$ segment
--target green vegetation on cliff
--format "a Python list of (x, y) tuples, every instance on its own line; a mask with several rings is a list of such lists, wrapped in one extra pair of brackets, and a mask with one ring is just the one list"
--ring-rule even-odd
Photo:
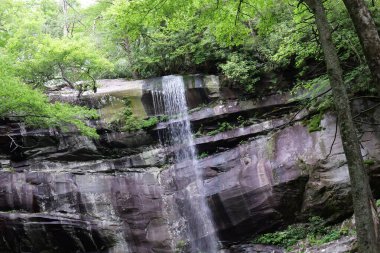
[[(15, 0), (5, 0), (0, 2), (0, 48), (8, 55), (10, 68), (14, 69), (19, 80), (43, 92), (45, 85), (59, 84), (78, 89), (78, 95), (88, 89), (96, 91), (96, 79), (111, 77), (144, 78), (176, 73), (207, 73), (221, 75), (225, 85), (239, 89), (244, 93), (256, 95), (292, 89), (308, 89), (315, 95), (329, 85), (311, 13), (296, 1), (227, 1), (221, 2), (212, 0), (168, 1), (145, 0), (141, 1), (99, 1), (84, 10), (76, 0)], [(353, 92), (366, 91), (373, 92), (377, 89), (368, 82), (370, 75), (360, 43), (343, 2), (327, 1), (328, 17), (334, 28), (334, 40), (343, 64), (347, 88)], [(375, 1), (370, 11), (378, 14), (380, 9), (379, 3)], [(380, 14), (374, 16), (376, 22), (380, 22)]]
[(115, 116), (111, 123), (111, 126), (117, 130), (125, 131), (129, 132), (133, 132), (141, 130), (148, 130), (156, 126), (156, 125), (162, 120), (157, 117), (151, 117), (147, 119), (142, 119), (134, 115), (132, 111), (131, 102), (127, 97), (123, 99), (125, 108), (119, 114)]
[[(70, 87), (78, 90), (78, 98), (87, 88), (96, 92), (96, 79), (107, 77), (144, 78), (160, 75), (203, 72), (221, 75), (224, 84), (237, 89), (246, 97), (292, 90), (296, 95), (300, 89), (312, 106), (317, 108), (312, 119), (308, 122), (311, 131), (319, 130), (322, 112), (333, 105), (337, 114), (339, 127), (350, 174), (357, 228), (359, 251), (376, 253), (380, 251), (378, 227), (378, 217), (373, 214), (374, 205), (355, 127), (349, 100), (351, 94), (380, 95), (380, 38), (378, 28), (380, 21), (380, 1), (360, 0), (326, 1), (318, 0), (241, 0), (237, 1), (201, 0), (141, 0), (135, 1), (119, 0), (101, 1), (83, 10), (77, 0), (1, 0), (0, 5), (0, 118), (17, 118), (31, 126), (55, 126), (67, 131), (72, 125), (88, 136), (96, 136), (95, 130), (87, 126), (85, 120), (96, 117), (95, 111), (61, 103), (50, 103), (43, 93), (47, 87)], [(153, 126), (158, 121), (154, 118), (146, 120), (136, 118), (127, 107), (120, 119), (125, 130), (132, 131)], [(231, 129), (235, 126), (224, 121), (209, 136)]]
[(64, 36), (62, 25), (63, 19), (58, 3), (53, 0), (33, 0), (29, 1), (13, 0), (0, 1), (0, 117), (22, 121), (33, 127), (58, 127), (65, 131), (74, 125), (82, 134), (92, 137), (97, 137), (96, 130), (86, 125), (85, 120), (98, 117), (96, 111), (63, 103), (49, 103), (48, 97), (43, 94), (46, 85), (65, 85), (77, 89), (79, 95), (87, 88), (96, 90), (96, 79), (102, 72), (112, 70), (112, 65), (88, 38), (73, 34)]
[[(141, 78), (176, 73), (204, 72), (223, 75), (229, 85), (247, 92), (259, 93), (263, 88), (275, 91), (282, 88), (283, 78), (292, 84), (287, 89), (295, 87), (306, 88), (316, 91), (325, 89), (328, 85), (326, 70), (323, 63), (323, 55), (321, 51), (311, 13), (302, 5), (298, 5), (298, 1), (226, 1), (222, 3), (218, 1), (162, 1), (147, 0), (143, 1), (114, 1), (103, 9), (100, 15), (104, 25), (99, 27), (98, 33), (112, 40), (118, 47), (111, 50), (124, 53), (113, 53), (117, 58), (117, 62), (123, 62), (131, 68), (120, 75), (132, 78)], [(343, 63), (348, 88), (353, 92), (365, 90), (376, 91), (369, 83), (369, 70), (364, 60), (364, 56), (350, 18), (342, 1), (327, 1), (328, 17), (334, 28), (334, 41), (339, 51), (339, 55)], [(379, 3), (375, 2), (372, 11), (379, 14)]]
[(4, 57), (0, 55), (0, 117), (5, 117), (25, 122), (27, 125), (37, 127), (58, 127), (65, 131), (69, 129), (71, 125), (75, 126), (82, 134), (92, 137), (97, 137), (97, 134), (95, 130), (85, 124), (85, 120), (98, 117), (97, 112), (93, 110), (58, 102), (54, 103), (49, 103), (47, 96), (38, 90), (36, 90), (21, 82), (18, 77), (16, 77), (15, 72), (10, 66), (10, 62)]
[(346, 224), (339, 227), (337, 226), (329, 226), (325, 225), (325, 221), (321, 218), (316, 216), (309, 219), (308, 223), (297, 224), (288, 226), (285, 230), (271, 233), (267, 233), (259, 236), (255, 238), (252, 242), (261, 244), (276, 245), (282, 246), (290, 250), (294, 245), (299, 244), (305, 239), (307, 246), (319, 245), (333, 241), (347, 235), (353, 235), (354, 233), (351, 227)]

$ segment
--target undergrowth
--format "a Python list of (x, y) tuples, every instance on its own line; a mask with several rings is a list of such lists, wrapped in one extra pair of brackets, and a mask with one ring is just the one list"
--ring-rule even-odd
[(317, 216), (310, 218), (308, 224), (296, 224), (288, 226), (285, 230), (276, 232), (263, 234), (255, 238), (252, 242), (257, 244), (275, 245), (284, 247), (290, 250), (295, 245), (302, 240), (307, 240), (308, 244), (312, 246), (316, 245), (320, 245), (326, 243), (339, 239), (343, 236), (348, 235), (354, 233), (350, 228), (346, 227), (326, 226), (324, 220)]
[(134, 132), (141, 130), (147, 130), (151, 129), (156, 126), (159, 122), (166, 121), (167, 121), (167, 117), (163, 117), (161, 118), (154, 116), (156, 117), (150, 117), (146, 119), (144, 119), (140, 118), (133, 114), (131, 105), (131, 101), (127, 98), (123, 99), (124, 104), (124, 108), (122, 112), (118, 114), (114, 120), (110, 123), (112, 128), (123, 130), (121, 131)]

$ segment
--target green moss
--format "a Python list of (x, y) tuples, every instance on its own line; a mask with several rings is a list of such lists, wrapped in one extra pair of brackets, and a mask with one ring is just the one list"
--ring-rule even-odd
[(368, 166), (371, 166), (375, 164), (376, 162), (374, 160), (370, 159), (366, 159), (365, 161), (364, 159), (364, 164)]
[(310, 133), (322, 130), (322, 126), (321, 128), (320, 123), (323, 117), (323, 115), (324, 114), (320, 113), (313, 116), (308, 120), (307, 119), (306, 124)]
[(208, 152), (202, 152), (198, 157), (198, 159), (202, 159), (208, 157), (209, 156)]

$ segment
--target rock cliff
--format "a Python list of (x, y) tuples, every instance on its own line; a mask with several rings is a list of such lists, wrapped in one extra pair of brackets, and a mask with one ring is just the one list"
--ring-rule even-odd
[[(75, 131), (62, 133), (54, 129), (28, 129), (18, 122), (2, 121), (0, 127), (0, 234), (0, 252), (131, 252), (135, 253), (156, 252), (186, 252), (186, 238), (176, 233), (183, 223), (182, 214), (188, 206), (180, 194), (184, 189), (191, 190), (193, 182), (186, 162), (177, 166), (177, 170), (173, 171), (170, 147), (162, 147), (158, 141), (158, 134), (165, 129), (165, 121), (149, 132), (125, 133), (110, 131), (104, 122), (95, 122), (101, 135), (100, 140), (92, 140), (78, 135)], [(225, 100), (200, 107), (191, 113), (190, 118), (194, 129), (213, 126), (222, 121), (234, 122), (240, 116), (255, 118), (250, 123), (211, 135), (196, 136), (195, 142), (199, 153), (205, 154), (198, 162), (204, 174), (204, 183), (208, 202), (224, 252), (237, 252), (239, 244), (259, 233), (272, 230), (297, 221), (301, 221), (318, 214), (333, 223), (352, 216), (349, 177), (335, 118), (332, 113), (325, 114), (321, 122), (321, 131), (310, 133), (302, 121), (309, 116), (307, 111), (297, 112), (296, 103), (286, 94), (268, 97), (253, 101)], [(89, 93), (85, 102), (102, 109), (103, 115), (119, 106), (111, 103), (102, 104), (104, 98), (131, 94), (135, 99), (140, 116), (153, 115), (152, 104), (149, 92), (151, 86), (159, 84), (158, 80), (129, 83), (123, 80), (104, 80), (97, 98)], [(362, 152), (367, 162), (375, 195), (380, 196), (380, 176), (380, 141), (377, 126), (363, 124), (359, 127), (362, 144)], [(227, 97), (218, 86), (217, 78), (197, 76), (189, 78), (187, 95), (192, 107)], [(357, 100), (353, 105), (356, 112), (362, 111), (371, 105), (371, 101)], [(52, 99), (75, 100), (72, 96), (62, 97), (53, 94)], [(369, 118), (377, 118), (380, 110), (370, 111)], [(122, 92), (125, 87), (132, 87), (133, 92)]]

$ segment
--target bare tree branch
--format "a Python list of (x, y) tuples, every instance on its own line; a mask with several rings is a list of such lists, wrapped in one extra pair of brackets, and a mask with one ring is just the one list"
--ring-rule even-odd
[(375, 123), (367, 122), (359, 120), (354, 120), (355, 123), (358, 123), (368, 125), (373, 125), (377, 126), (380, 125), (380, 123)]
[(380, 103), (378, 103), (373, 106), (367, 109), (362, 111), (356, 115), (352, 117), (354, 118), (353, 119), (359, 118), (358, 117), (362, 114), (368, 112), (380, 106)]

